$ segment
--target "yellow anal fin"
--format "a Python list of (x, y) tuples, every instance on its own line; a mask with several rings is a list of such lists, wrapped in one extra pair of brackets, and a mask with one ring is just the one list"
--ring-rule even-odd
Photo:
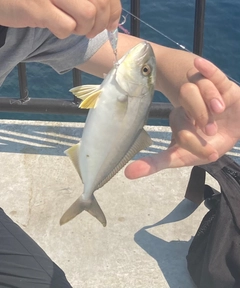
[(100, 85), (85, 85), (81, 86), (78, 86), (71, 89), (70, 92), (71, 92), (78, 98), (84, 101), (80, 104), (79, 108), (88, 109), (94, 108), (96, 107), (96, 103), (100, 94), (101, 94), (102, 90), (100, 89)]
[(63, 152), (69, 157), (73, 164), (81, 179), (82, 181), (81, 173), (78, 161), (79, 161), (79, 151), (80, 143), (79, 143), (75, 145), (74, 145), (68, 149)]

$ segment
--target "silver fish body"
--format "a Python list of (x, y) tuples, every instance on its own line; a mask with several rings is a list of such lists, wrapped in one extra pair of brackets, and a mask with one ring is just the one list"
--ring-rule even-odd
[(81, 104), (81, 108), (91, 108), (88, 115), (84, 129), (81, 142), (67, 150), (66, 154), (70, 157), (84, 184), (84, 189), (83, 193), (64, 214), (60, 220), (60, 224), (66, 223), (84, 210), (86, 210), (100, 221), (106, 227), (106, 219), (93, 194), (98, 189), (111, 179), (133, 156), (143, 149), (149, 146), (152, 142), (149, 136), (143, 128), (147, 120), (149, 109), (153, 98), (156, 75), (156, 63), (153, 51), (149, 43), (143, 42), (133, 48), (119, 60), (117, 64), (107, 75), (101, 85), (95, 86), (88, 85), (76, 87), (70, 90), (76, 96), (84, 100)]

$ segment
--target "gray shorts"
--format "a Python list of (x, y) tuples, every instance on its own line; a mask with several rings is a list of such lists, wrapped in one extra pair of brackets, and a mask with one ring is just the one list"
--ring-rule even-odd
[(7, 76), (18, 63), (23, 62), (38, 62), (49, 65), (57, 72), (61, 74), (67, 72), (78, 65), (88, 60), (107, 40), (107, 35), (106, 30), (90, 40), (83, 36), (72, 35), (67, 38), (62, 40), (55, 37), (48, 29), (34, 28), (8, 28), (5, 45), (0, 48), (0, 87)]
[(65, 274), (32, 239), (15, 223), (7, 216), (0, 207), (0, 287), (3, 288), (9, 287), (22, 288), (70, 288), (72, 287), (66, 278)]

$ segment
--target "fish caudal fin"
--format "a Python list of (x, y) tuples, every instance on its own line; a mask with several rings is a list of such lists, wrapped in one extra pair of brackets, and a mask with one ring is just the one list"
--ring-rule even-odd
[(105, 228), (106, 225), (106, 220), (105, 216), (96, 199), (93, 194), (90, 200), (84, 200), (82, 196), (82, 194), (70, 207), (63, 215), (60, 220), (60, 225), (62, 225), (66, 223), (85, 210), (85, 211), (89, 212), (89, 213), (100, 221)]

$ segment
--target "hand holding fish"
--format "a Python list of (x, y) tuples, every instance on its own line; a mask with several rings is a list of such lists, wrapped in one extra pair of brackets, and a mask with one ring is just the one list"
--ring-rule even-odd
[(182, 106), (174, 109), (170, 117), (170, 124), (173, 134), (172, 142), (169, 148), (165, 151), (151, 157), (147, 157), (139, 160), (132, 163), (126, 168), (125, 173), (128, 178), (133, 179), (149, 175), (164, 169), (204, 164), (215, 160), (230, 150), (240, 138), (240, 87), (228, 79), (221, 70), (208, 61), (201, 58), (194, 59), (195, 68), (188, 71), (188, 76), (189, 83), (184, 84), (181, 89), (180, 102)]
[(53, 34), (59, 38), (65, 38), (72, 34), (85, 35), (90, 38), (94, 37), (105, 29), (107, 29), (111, 31), (117, 28), (121, 12), (121, 2), (118, 0), (83, 0), (79, 1), (75, 0), (74, 1), (54, 0), (27, 0), (21, 1), (7, 0), (9, 1), (0, 0), (0, 25), (17, 28), (30, 27), (48, 28)]

